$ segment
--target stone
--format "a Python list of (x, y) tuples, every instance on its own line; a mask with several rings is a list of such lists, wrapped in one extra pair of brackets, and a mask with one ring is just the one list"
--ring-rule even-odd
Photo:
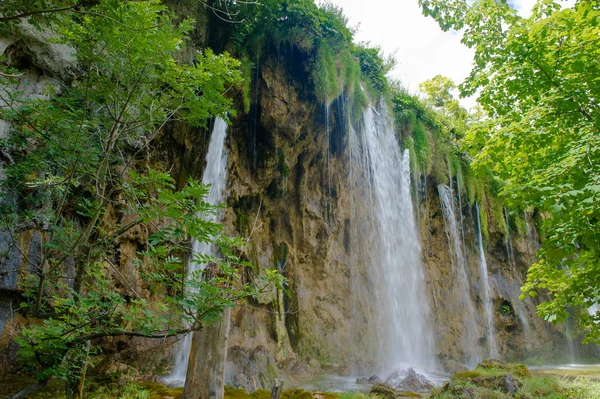
[(509, 374), (504, 377), (504, 390), (508, 393), (514, 396), (517, 392), (518, 388), (519, 388), (515, 380), (511, 374)]
[(416, 372), (414, 368), (410, 367), (407, 372), (400, 370), (398, 370), (393, 373), (386, 379), (385, 383), (396, 389), (412, 391), (430, 391), (434, 386), (426, 377)]
[(397, 391), (392, 387), (386, 384), (380, 384), (382, 383), (373, 385), (370, 391), (370, 395), (377, 395), (383, 398), (388, 399), (395, 399), (397, 394)]
[(433, 384), (424, 376), (417, 373), (413, 368), (409, 368), (407, 376), (396, 386), (396, 388), (405, 390), (414, 391), (427, 391), (433, 389)]
[(398, 390), (386, 384), (381, 383), (377, 383), (371, 388), (370, 395), (378, 396), (385, 399), (410, 398), (419, 398), (423, 396), (418, 393), (410, 391), (404, 391)]

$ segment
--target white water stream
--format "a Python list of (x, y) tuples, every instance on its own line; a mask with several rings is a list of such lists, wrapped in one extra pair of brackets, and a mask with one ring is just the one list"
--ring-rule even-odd
[(410, 158), (407, 150), (403, 154), (396, 139), (393, 123), (384, 105), (376, 109), (371, 106), (363, 110), (363, 125), (359, 133), (350, 133), (361, 137), (351, 137), (351, 159), (354, 169), (359, 171), (350, 177), (368, 199), (366, 204), (369, 222), (369, 227), (358, 239), (369, 243), (366, 256), (373, 294), (372, 309), (378, 313), (376, 325), (371, 327), (378, 335), (379, 354), (384, 373), (410, 365), (424, 372), (436, 368), (432, 353), (433, 335), (429, 322), (430, 314), (420, 244), (411, 195), (411, 181)]
[(464, 354), (468, 357), (464, 360), (470, 365), (474, 365), (481, 360), (481, 355), (478, 344), (478, 335), (475, 308), (470, 293), (470, 289), (469, 278), (467, 268), (467, 262), (464, 254), (460, 230), (457, 219), (453, 191), (448, 185), (438, 185), (438, 191), (445, 224), (445, 228), (450, 248), (453, 270), (453, 279), (459, 300), (456, 310), (463, 315), (464, 326), (463, 335), (461, 338), (462, 347)]
[[(206, 166), (203, 174), (202, 183), (211, 185), (208, 196), (206, 199), (208, 203), (215, 205), (220, 204), (224, 199), (224, 194), (227, 178), (227, 155), (225, 147), (225, 140), (228, 126), (225, 121), (220, 118), (216, 118), (210, 140), (208, 152), (206, 158)], [(180, 382), (182, 386), (185, 381), (192, 342), (192, 334), (187, 334), (180, 343), (176, 356), (175, 366), (171, 374), (167, 379), (169, 382)], [(206, 254), (215, 254), (215, 249), (212, 244), (202, 243), (194, 240), (192, 244), (192, 259), (195, 254), (201, 253)], [(189, 262), (188, 267), (188, 272), (191, 273), (203, 269), (206, 265), (193, 262)], [(215, 216), (209, 216), (215, 219)]]
[(489, 358), (499, 358), (499, 354), (497, 348), (495, 333), (494, 321), (493, 304), (491, 299), (487, 265), (483, 244), (480, 220), (480, 214), (479, 205), (476, 204), (477, 227), (478, 235), (478, 241), (480, 260), (480, 266), (481, 282), (482, 288), (487, 331), (488, 352)]

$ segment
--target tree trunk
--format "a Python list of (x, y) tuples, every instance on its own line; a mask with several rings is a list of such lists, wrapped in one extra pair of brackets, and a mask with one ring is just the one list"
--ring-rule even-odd
[(223, 399), (224, 395), (224, 377), (228, 337), (229, 333), (231, 309), (227, 308), (223, 313), (222, 320), (193, 334), (191, 352), (187, 372), (183, 396), (184, 399)]
[(271, 398), (269, 399), (280, 399), (283, 390), (283, 386), (284, 380), (282, 379), (277, 378), (276, 380), (275, 378), (275, 384), (272, 389), (271, 394)]

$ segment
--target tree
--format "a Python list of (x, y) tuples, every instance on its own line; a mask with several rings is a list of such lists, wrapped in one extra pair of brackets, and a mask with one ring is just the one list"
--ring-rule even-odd
[[(64, 379), (70, 396), (81, 396), (89, 355), (98, 352), (98, 338), (114, 336), (162, 338), (198, 330), (220, 319), (222, 312), (244, 298), (256, 295), (265, 284), (280, 284), (280, 275), (268, 273), (264, 282), (241, 280), (240, 268), (251, 267), (240, 257), (243, 240), (224, 236), (221, 226), (205, 218), (219, 209), (203, 201), (208, 188), (192, 180), (178, 192), (170, 175), (146, 167), (152, 142), (170, 121), (182, 119), (193, 126), (204, 127), (211, 116), (232, 114), (231, 101), (223, 93), (241, 81), (238, 62), (226, 54), (215, 55), (209, 48), (198, 54), (193, 65), (178, 64), (175, 59), (194, 23), (187, 19), (176, 25), (170, 11), (157, 0), (130, 1), (100, 0), (90, 4), (85, 13), (64, 11), (54, 14), (54, 25), (40, 25), (56, 31), (56, 40), (74, 47), (77, 55), (77, 72), (73, 80), (49, 90), (47, 98), (32, 100), (21, 98), (17, 90), (8, 90), (0, 94), (5, 106), (0, 109), (0, 118), (11, 121), (11, 136), (0, 141), (2, 152), (10, 157), (1, 191), (1, 226), (9, 231), (32, 229), (44, 233), (41, 259), (29, 265), (34, 270), (22, 287), (23, 303), (19, 311), (44, 320), (25, 328), (18, 339), (21, 359), (37, 374), (39, 386), (54, 377)], [(119, 271), (118, 254), (121, 237), (144, 225), (143, 247), (129, 260), (151, 292), (159, 294), (144, 299)], [(193, 261), (210, 264), (212, 272), (185, 273), (191, 240), (217, 243), (223, 255), (219, 258), (197, 253)], [(69, 275), (67, 264), (73, 265), (74, 273)], [(125, 288), (114, 289), (117, 282)]]
[(550, 322), (565, 321), (569, 308), (576, 308), (580, 325), (586, 332), (588, 341), (600, 342), (600, 315), (586, 311), (600, 299), (600, 261), (598, 251), (600, 240), (600, 148), (598, 141), (600, 114), (597, 103), (600, 93), (600, 67), (596, 61), (600, 53), (598, 26), (600, 19), (600, 5), (598, 1), (578, 0), (572, 8), (562, 8), (559, 3), (549, 0), (538, 0), (529, 18), (520, 17), (505, 1), (481, 0), (471, 4), (461, 0), (419, 0), (424, 14), (435, 18), (443, 29), (464, 29), (462, 42), (475, 50), (474, 68), (460, 88), (463, 95), (479, 94), (479, 102), (491, 118), (478, 124), (468, 135), (466, 140), (478, 164), (490, 166), (506, 184), (502, 194), (515, 207), (536, 207), (545, 215), (542, 230), (545, 236), (538, 262), (531, 266), (523, 292), (532, 296), (541, 290), (550, 294), (551, 299), (538, 307), (539, 314)]

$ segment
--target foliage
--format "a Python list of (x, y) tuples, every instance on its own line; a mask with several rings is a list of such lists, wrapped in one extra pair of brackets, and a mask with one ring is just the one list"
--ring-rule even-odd
[[(558, 3), (547, 0), (537, 2), (530, 18), (522, 18), (505, 2), (482, 0), (471, 5), (459, 0), (420, 0), (424, 13), (435, 18), (443, 28), (465, 29), (463, 42), (476, 50), (474, 69), (461, 87), (463, 94), (472, 94), (479, 90), (479, 101), (491, 117), (468, 135), (467, 140), (473, 145), (472, 152), (478, 164), (489, 165), (500, 178), (509, 183), (501, 192), (516, 207), (536, 207), (550, 216), (543, 223), (545, 239), (537, 263), (531, 267), (523, 292), (533, 296), (539, 291), (547, 291), (552, 298), (538, 307), (539, 314), (550, 322), (565, 321), (568, 305), (586, 309), (596, 304), (600, 294), (600, 261), (597, 250), (600, 239), (598, 199), (600, 194), (600, 147), (597, 140), (600, 116), (596, 102), (599, 94), (599, 66), (596, 61), (600, 46), (597, 32), (600, 12), (597, 2), (577, 1), (572, 8), (562, 8)], [(580, 323), (587, 331), (587, 340), (600, 342), (600, 315), (581, 312)]]
[(360, 87), (361, 78), (367, 81), (377, 90), (385, 88), (387, 82), (385, 75), (393, 65), (390, 58), (384, 59), (379, 48), (369, 48), (367, 44), (353, 44), (353, 29), (348, 26), (348, 20), (344, 15), (341, 8), (329, 2), (324, 2), (317, 6), (313, 0), (267, 0), (261, 2), (259, 7), (255, 3), (235, 2), (225, 2), (231, 14), (244, 23), (223, 27), (230, 30), (235, 51), (243, 57), (247, 57), (251, 54), (260, 54), (265, 46), (285, 50), (294, 47), (303, 55), (302, 63), (309, 72), (316, 97), (323, 103), (329, 104), (344, 93), (351, 102), (352, 107), (364, 106), (366, 99)]
[[(11, 156), (2, 185), (2, 227), (12, 232), (24, 229), (43, 231), (44, 239), (40, 261), (30, 260), (33, 272), (24, 283), (20, 312), (43, 318), (43, 322), (25, 327), (17, 341), (26, 367), (35, 371), (40, 382), (56, 377), (67, 381), (67, 393), (71, 396), (80, 376), (84, 376), (89, 356), (98, 352), (97, 338), (116, 336), (163, 338), (199, 329), (219, 319), (224, 309), (247, 297), (256, 295), (267, 284), (281, 286), (282, 278), (275, 272), (267, 274), (263, 282), (241, 279), (240, 269), (251, 267), (239, 257), (244, 240), (224, 236), (221, 226), (212, 220), (220, 209), (206, 202), (208, 187), (191, 180), (179, 191), (168, 173), (142, 168), (153, 139), (163, 133), (164, 124), (179, 119), (202, 128), (211, 116), (227, 117), (232, 102), (223, 95), (231, 85), (240, 84), (239, 63), (226, 54), (216, 55), (208, 49), (198, 55), (193, 65), (182, 65), (174, 61), (194, 23), (188, 19), (175, 26), (171, 12), (157, 0), (128, 2), (103, 0), (91, 4), (85, 13), (56, 13), (58, 41), (76, 48), (79, 73), (69, 84), (48, 90), (44, 98), (28, 100), (15, 90), (0, 93), (7, 106), (0, 110), (0, 118), (11, 121), (11, 135), (0, 142), (2, 152)], [(190, 241), (219, 244), (220, 258), (198, 253), (191, 261), (209, 266), (199, 272), (185, 274), (185, 260), (191, 251)], [(141, 242), (130, 257), (118, 253), (127, 234), (136, 234)], [(122, 267), (133, 267), (140, 279), (132, 281), (121, 274)], [(142, 288), (155, 295), (150, 298), (140, 296)]]
[(388, 88), (388, 82), (386, 77), (387, 73), (392, 70), (395, 64), (395, 59), (392, 57), (384, 58), (382, 51), (379, 47), (370, 47), (368, 43), (362, 43), (354, 47), (353, 53), (357, 58), (359, 60), (362, 73), (367, 79), (379, 95), (385, 94)]

